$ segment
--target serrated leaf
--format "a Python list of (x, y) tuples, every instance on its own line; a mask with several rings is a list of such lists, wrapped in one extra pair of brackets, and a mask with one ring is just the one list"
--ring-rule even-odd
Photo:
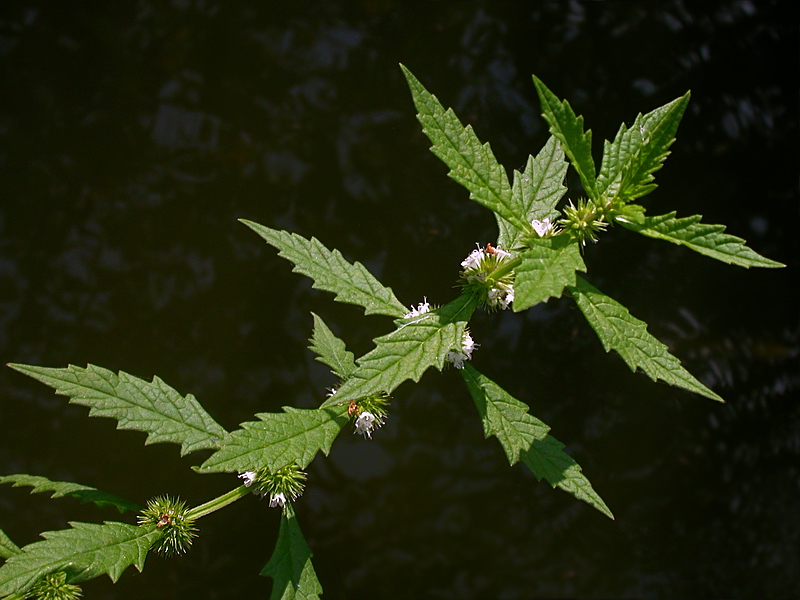
[(539, 97), (543, 116), (550, 126), (550, 132), (558, 139), (571, 163), (580, 177), (584, 190), (590, 198), (597, 200), (595, 167), (591, 152), (592, 130), (583, 131), (584, 123), (583, 117), (576, 115), (567, 101), (561, 101), (534, 75), (533, 80)]
[(564, 444), (549, 434), (544, 440), (535, 440), (529, 450), (521, 455), (522, 462), (527, 466), (538, 480), (545, 479), (554, 487), (558, 487), (576, 498), (585, 502), (613, 520), (613, 514), (583, 473), (579, 464), (568, 454), (563, 450)]
[[(563, 184), (568, 167), (563, 150), (555, 137), (551, 136), (535, 158), (529, 157), (525, 170), (521, 173), (514, 171), (512, 194), (515, 203), (524, 211), (526, 223), (530, 223), (534, 218), (541, 221), (546, 218), (553, 222), (561, 215), (555, 206), (568, 190)], [(500, 232), (498, 239), (498, 245), (503, 248), (510, 249), (516, 245), (522, 233), (496, 214)]]
[(488, 143), (482, 145), (471, 126), (464, 127), (452, 109), (445, 109), (435, 96), (428, 92), (407, 68), (400, 65), (408, 83), (423, 131), (432, 143), (431, 151), (450, 168), (449, 176), (468, 190), (471, 199), (493, 211), (514, 227), (523, 231), (531, 229), (521, 206), (514, 202), (506, 171), (497, 161)]
[(266, 466), (272, 473), (294, 462), (303, 469), (311, 462), (318, 451), (328, 454), (332, 443), (348, 419), (346, 407), (333, 407), (314, 409), (299, 409), (284, 406), (284, 413), (257, 413), (259, 421), (242, 423), (241, 428), (230, 433), (223, 439), (219, 450), (210, 456), (199, 468), (198, 472), (236, 472), (255, 471)]
[(323, 591), (311, 562), (312, 553), (303, 536), (291, 504), (286, 504), (283, 509), (277, 542), (273, 553), (268, 562), (263, 568), (259, 575), (273, 578), (273, 585), (270, 600), (318, 600)]
[(521, 460), (540, 481), (543, 477), (554, 487), (559, 487), (613, 519), (613, 515), (600, 496), (596, 493), (576, 462), (563, 449), (563, 445), (548, 433), (550, 428), (541, 421), (528, 413), (529, 407), (513, 397), (494, 382), (480, 373), (470, 364), (465, 364), (461, 373), (482, 420), (485, 436), (493, 435), (499, 440), (511, 465)]
[(566, 286), (574, 285), (576, 278), (576, 271), (585, 271), (586, 268), (581, 255), (579, 242), (567, 235), (530, 240), (531, 248), (519, 255), (522, 262), (515, 269), (516, 278), (514, 285), (515, 296), (512, 309), (516, 312), (524, 310), (551, 297), (559, 297)]
[(389, 394), (408, 378), (416, 382), (430, 366), (442, 370), (447, 353), (451, 350), (460, 348), (465, 327), (478, 301), (467, 293), (462, 295), (440, 308), (401, 322), (395, 331), (375, 339), (376, 348), (357, 360), (358, 368), (322, 406), (340, 405), (364, 396), (381, 392)]
[(688, 91), (685, 95), (643, 116), (639, 114), (630, 129), (622, 124), (613, 142), (605, 141), (603, 159), (597, 182), (597, 194), (610, 199), (619, 198), (627, 202), (645, 195), (657, 187), (653, 182), (654, 178), (653, 173), (660, 169), (669, 153), (669, 148), (675, 140), (675, 134), (690, 97)]
[(329, 366), (334, 374), (343, 380), (348, 378), (355, 371), (356, 367), (353, 353), (347, 350), (344, 342), (333, 334), (333, 333), (319, 316), (313, 313), (314, 325), (310, 349), (317, 354), (316, 360)]
[(32, 487), (31, 493), (52, 492), (52, 498), (69, 496), (78, 498), (83, 503), (90, 502), (100, 507), (112, 506), (118, 509), (120, 513), (127, 511), (141, 511), (142, 507), (110, 493), (103, 492), (92, 487), (70, 482), (52, 481), (45, 477), (23, 474), (0, 476), (0, 484), (11, 484), (15, 487), (28, 486)]
[(710, 390), (682, 367), (679, 360), (668, 352), (668, 347), (647, 332), (645, 323), (633, 317), (625, 307), (601, 292), (579, 276), (576, 285), (570, 288), (574, 300), (596, 333), (607, 352), (614, 350), (620, 355), (633, 372), (639, 368), (654, 381), (659, 379), (671, 385), (679, 387), (721, 402), (722, 398)]
[(33, 586), (40, 577), (58, 571), (66, 571), (70, 582), (84, 581), (106, 573), (115, 583), (126, 568), (131, 565), (142, 571), (147, 553), (152, 545), (163, 533), (155, 525), (139, 527), (119, 522), (106, 522), (102, 525), (76, 522), (72, 522), (70, 529), (42, 533), (43, 541), (35, 542), (24, 547), (21, 552), (10, 557), (0, 569), (0, 596), (16, 593), (23, 594)]
[(16, 554), (21, 553), (21, 549), (8, 537), (2, 529), (0, 529), (0, 558), (6, 559)]
[(334, 293), (336, 301), (357, 305), (365, 309), (366, 314), (380, 314), (396, 317), (403, 315), (408, 311), (397, 299), (391, 289), (382, 284), (359, 262), (349, 263), (338, 250), (330, 250), (314, 237), (309, 240), (297, 234), (270, 228), (244, 219), (239, 220), (257, 233), (268, 243), (279, 250), (279, 255), (295, 265), (293, 271), (310, 277), (313, 281), (312, 287)]
[(205, 410), (192, 394), (182, 396), (158, 377), (154, 377), (151, 383), (120, 371), (119, 376), (106, 369), (90, 364), (85, 368), (70, 365), (66, 368), (51, 368), (18, 364), (8, 364), (11, 368), (36, 379), (55, 389), (57, 394), (70, 397), (70, 403), (82, 405), (90, 407), (90, 416), (115, 418), (118, 422), (117, 429), (142, 431), (148, 433), (145, 444), (168, 442), (181, 444), (181, 456), (198, 450), (216, 448), (226, 432)]
[(652, 238), (664, 240), (683, 246), (720, 261), (748, 268), (755, 267), (776, 268), (786, 266), (781, 263), (764, 257), (747, 247), (744, 239), (724, 233), (726, 226), (700, 223), (702, 215), (694, 215), (682, 218), (676, 218), (676, 211), (667, 214), (643, 218), (641, 222), (617, 219), (624, 227)]

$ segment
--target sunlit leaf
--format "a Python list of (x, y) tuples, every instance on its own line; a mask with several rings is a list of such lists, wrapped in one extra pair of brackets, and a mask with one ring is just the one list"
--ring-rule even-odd
[(593, 199), (597, 199), (596, 184), (596, 173), (591, 151), (592, 134), (590, 129), (584, 132), (584, 118), (576, 115), (567, 101), (561, 101), (535, 75), (533, 79), (541, 104), (542, 114), (550, 127), (550, 133), (557, 138), (570, 161), (580, 177), (583, 187), (588, 196)]
[[(535, 158), (529, 157), (525, 170), (521, 173), (514, 171), (512, 190), (512, 196), (515, 204), (520, 206), (525, 215), (526, 224), (535, 219), (542, 221), (547, 218), (554, 223), (560, 215), (555, 206), (568, 190), (563, 184), (568, 167), (563, 150), (555, 137), (551, 136), (545, 145)], [(520, 240), (521, 232), (496, 214), (500, 232), (498, 239), (498, 245), (503, 248), (510, 249), (514, 248)]]
[(296, 464), (303, 468), (311, 462), (318, 451), (328, 454), (332, 443), (348, 419), (347, 408), (334, 406), (317, 409), (298, 409), (284, 406), (284, 413), (257, 413), (258, 421), (241, 423), (241, 428), (233, 431), (222, 440), (219, 450), (210, 456), (199, 468), (198, 472), (237, 472), (254, 471), (264, 467), (274, 472), (290, 464)]
[(23, 594), (33, 586), (40, 577), (58, 571), (65, 571), (70, 582), (84, 581), (106, 573), (115, 583), (127, 566), (133, 565), (141, 572), (148, 550), (163, 533), (155, 525), (139, 527), (119, 522), (107, 522), (100, 524), (73, 522), (70, 529), (41, 533), (45, 540), (30, 544), (22, 548), (22, 552), (12, 555), (0, 569), (0, 597), (14, 593)]
[(555, 237), (530, 240), (531, 247), (520, 255), (522, 262), (515, 268), (516, 278), (514, 286), (515, 296), (513, 303), (513, 311), (520, 311), (552, 297), (560, 297), (565, 287), (575, 284), (576, 271), (585, 271), (586, 268), (581, 255), (579, 242), (567, 235), (560, 235)]
[(469, 318), (476, 307), (477, 300), (469, 295), (463, 294), (454, 300), (440, 308), (405, 321), (398, 321), (399, 325), (393, 332), (374, 340), (376, 347), (357, 361), (358, 368), (322, 406), (343, 404), (361, 397), (380, 392), (389, 394), (408, 378), (416, 382), (429, 367), (442, 369), (448, 352), (461, 347), (463, 333)]
[(28, 486), (32, 487), (31, 493), (52, 492), (52, 498), (68, 496), (78, 498), (82, 503), (89, 502), (93, 503), (100, 507), (111, 506), (116, 508), (122, 513), (126, 511), (141, 511), (142, 507), (110, 493), (103, 492), (92, 487), (70, 482), (52, 481), (45, 477), (23, 474), (0, 476), (0, 484), (11, 484), (15, 487)]
[(470, 198), (493, 211), (521, 232), (531, 230), (523, 208), (513, 197), (506, 171), (497, 161), (488, 143), (481, 144), (471, 126), (463, 126), (452, 109), (445, 109), (435, 96), (429, 93), (408, 69), (401, 65), (409, 86), (423, 131), (432, 143), (431, 151), (450, 168), (449, 176), (470, 191)]
[(51, 368), (10, 363), (9, 366), (54, 388), (58, 394), (68, 396), (71, 403), (90, 407), (90, 416), (115, 418), (118, 422), (118, 429), (135, 430), (148, 433), (145, 444), (168, 442), (180, 444), (182, 455), (198, 450), (216, 448), (226, 432), (205, 410), (191, 394), (182, 396), (158, 377), (154, 377), (151, 383), (123, 372), (118, 375), (108, 370), (91, 364), (84, 368), (72, 365), (65, 368)]
[(6, 559), (12, 556), (21, 552), (21, 550), (5, 533), (1, 528), (0, 530), (0, 558)]
[(597, 193), (611, 199), (633, 200), (651, 192), (655, 187), (653, 173), (660, 169), (669, 153), (669, 148), (675, 140), (675, 134), (689, 100), (690, 95), (687, 91), (685, 95), (645, 115), (639, 114), (630, 129), (622, 124), (613, 142), (605, 141), (603, 159), (597, 182)]
[(493, 434), (499, 440), (511, 465), (521, 460), (540, 481), (543, 477), (554, 487), (559, 487), (613, 519), (613, 515), (599, 495), (595, 491), (577, 463), (563, 449), (563, 444), (548, 433), (550, 428), (538, 419), (528, 413), (529, 407), (513, 397), (491, 380), (480, 373), (469, 362), (460, 370), (481, 417), (486, 438)]
[(251, 221), (239, 220), (257, 233), (272, 246), (279, 250), (279, 255), (294, 264), (293, 272), (304, 274), (313, 280), (312, 287), (334, 293), (337, 301), (356, 305), (364, 308), (366, 314), (380, 314), (396, 317), (403, 315), (408, 311), (396, 298), (390, 288), (384, 286), (359, 262), (349, 263), (338, 250), (331, 251), (315, 238), (307, 239), (297, 234), (269, 228)]
[(356, 367), (353, 353), (347, 350), (344, 342), (334, 335), (322, 319), (313, 312), (314, 326), (310, 349), (318, 355), (316, 359), (330, 367), (333, 373), (343, 380), (350, 376), (355, 371)]
[(723, 401), (721, 397), (711, 391), (681, 366), (680, 361), (669, 352), (667, 346), (660, 342), (647, 331), (645, 323), (633, 317), (625, 307), (601, 292), (579, 276), (576, 285), (570, 288), (574, 300), (598, 336), (607, 352), (613, 350), (620, 355), (633, 372), (639, 367), (654, 381), (659, 379), (671, 385), (683, 388), (717, 401)]
[(744, 267), (765, 267), (770, 268), (785, 267), (782, 263), (763, 257), (745, 245), (744, 239), (724, 233), (726, 226), (700, 223), (702, 216), (696, 215), (676, 219), (676, 211), (667, 214), (643, 218), (639, 221), (617, 219), (625, 227), (649, 237), (668, 241), (683, 246), (720, 261)]

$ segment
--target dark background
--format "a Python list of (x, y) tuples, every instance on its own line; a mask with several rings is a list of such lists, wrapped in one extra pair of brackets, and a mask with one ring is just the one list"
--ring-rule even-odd
[[(427, 373), (419, 385), (403, 384), (395, 393), (390, 420), (370, 444), (344, 430), (330, 457), (320, 457), (310, 466), (307, 492), (295, 505), (327, 598), (708, 597), (791, 597), (800, 595), (800, 444), (798, 400), (798, 22), (789, 1), (629, 2), (222, 2), (144, 0), (118, 3), (5, 1), (0, 13), (0, 361), (56, 366), (95, 364), (148, 379), (157, 374), (183, 394), (192, 392), (229, 431), (258, 412), (318, 405), (333, 379), (306, 348), (314, 310), (360, 355), (392, 325), (317, 291), (236, 218), (313, 236), (368, 266), (406, 304), (453, 299), (459, 262), (479, 242), (495, 241), (494, 218), (446, 176), (446, 169), (428, 150), (398, 65), (401, 61), (492, 148), (507, 169), (520, 169), (548, 138), (530, 76), (533, 72), (585, 117), (594, 134), (596, 158), (618, 127), (692, 89), (691, 102), (655, 192), (644, 200), (650, 213), (704, 214), (704, 222), (721, 223), (764, 255), (789, 265), (783, 270), (741, 269), (616, 228), (585, 252), (591, 281), (643, 319), (689, 370), (728, 401), (723, 405), (648, 380), (606, 353), (569, 300), (552, 301), (521, 314), (480, 314), (474, 322), (475, 366), (529, 405), (573, 455), (616, 516), (616, 522), (507, 462), (496, 440), (484, 441), (477, 414), (456, 372)], [(142, 446), (144, 433), (116, 431), (111, 419), (86, 419), (86, 410), (8, 368), (0, 371), (0, 473), (31, 473), (91, 485), (141, 503), (159, 493), (177, 493), (196, 505), (238, 484), (233, 475), (196, 475), (191, 471), (208, 453), (180, 458), (175, 445)], [(84, 584), (85, 598), (221, 599), (268, 597), (271, 581), (257, 574), (272, 552), (280, 513), (250, 497), (201, 521), (201, 536), (185, 559), (150, 557), (143, 575), (130, 568), (116, 586), (105, 577)], [(0, 527), (21, 546), (73, 520), (117, 519), (117, 513), (4, 486), (0, 491)]]

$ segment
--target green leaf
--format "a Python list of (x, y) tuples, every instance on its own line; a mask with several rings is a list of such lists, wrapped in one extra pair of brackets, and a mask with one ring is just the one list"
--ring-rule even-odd
[[(533, 219), (542, 220), (548, 218), (553, 223), (561, 216), (556, 206), (567, 190), (563, 183), (568, 167), (563, 150), (555, 137), (551, 136), (536, 158), (529, 157), (524, 173), (514, 172), (512, 195), (515, 204), (520, 206), (524, 212), (526, 223), (530, 223)], [(509, 224), (496, 214), (500, 231), (497, 244), (503, 248), (510, 249), (515, 247), (521, 235), (520, 231)]]
[(700, 223), (702, 215), (695, 215), (678, 219), (674, 211), (668, 214), (642, 218), (642, 222), (625, 219), (617, 219), (624, 227), (652, 238), (664, 240), (687, 247), (695, 251), (720, 261), (748, 268), (755, 267), (777, 268), (786, 266), (779, 262), (763, 257), (745, 245), (744, 239), (725, 233), (725, 226)]
[(592, 137), (591, 130), (583, 131), (584, 123), (583, 117), (576, 115), (567, 101), (560, 101), (537, 77), (533, 76), (533, 80), (540, 100), (543, 116), (550, 126), (550, 132), (558, 139), (571, 163), (578, 173), (585, 191), (590, 198), (597, 199), (595, 166), (591, 154), (591, 145)]
[(477, 300), (468, 294), (464, 294), (440, 308), (401, 322), (398, 328), (389, 334), (375, 339), (376, 347), (357, 361), (359, 367), (322, 406), (339, 405), (372, 394), (382, 392), (389, 394), (408, 378), (416, 382), (430, 366), (442, 370), (448, 351), (461, 347), (462, 337), (467, 323), (477, 304)]
[(650, 193), (655, 187), (653, 173), (660, 169), (669, 153), (669, 148), (675, 140), (675, 134), (690, 98), (688, 91), (685, 95), (643, 116), (639, 114), (629, 130), (622, 124), (613, 142), (605, 141), (603, 159), (597, 183), (597, 194), (610, 199), (620, 198), (625, 201), (630, 201)]
[(500, 442), (511, 465), (521, 460), (540, 481), (543, 477), (554, 487), (559, 487), (613, 519), (613, 515), (600, 496), (596, 493), (576, 462), (563, 451), (563, 444), (548, 434), (550, 428), (538, 419), (528, 413), (529, 407), (513, 397), (491, 380), (466, 363), (461, 373), (482, 420), (485, 436), (494, 435)]
[(284, 413), (260, 413), (255, 415), (261, 421), (241, 423), (241, 428), (230, 433), (223, 439), (219, 450), (210, 456), (199, 468), (198, 472), (236, 472), (255, 471), (266, 466), (272, 473), (294, 462), (303, 469), (311, 462), (318, 451), (328, 454), (332, 443), (348, 419), (346, 407), (334, 407), (315, 409), (298, 409), (284, 406)]
[(353, 353), (346, 350), (345, 343), (337, 337), (333, 333), (319, 316), (313, 313), (314, 326), (310, 349), (318, 355), (316, 360), (329, 366), (334, 374), (343, 380), (348, 378), (355, 371), (356, 367)]
[(721, 402), (724, 400), (706, 387), (680, 365), (680, 361), (668, 352), (668, 347), (647, 332), (645, 323), (633, 317), (626, 308), (579, 277), (575, 286), (570, 287), (574, 300), (600, 339), (606, 351), (616, 350), (633, 372), (638, 367), (654, 381), (659, 379), (671, 385), (679, 387)]
[(152, 545), (163, 533), (155, 525), (139, 527), (119, 522), (106, 522), (102, 525), (76, 522), (71, 522), (72, 529), (46, 532), (41, 535), (45, 540), (26, 545), (19, 554), (12, 555), (0, 569), (0, 597), (14, 593), (23, 594), (33, 586), (40, 577), (58, 571), (65, 571), (71, 583), (90, 579), (106, 573), (115, 583), (126, 568), (131, 565), (142, 571), (147, 553)]
[(452, 109), (445, 109), (434, 95), (430, 94), (406, 67), (401, 66), (409, 86), (423, 131), (432, 143), (431, 151), (450, 168), (449, 176), (468, 190), (471, 199), (493, 211), (514, 227), (522, 231), (531, 230), (521, 206), (514, 202), (506, 171), (496, 160), (489, 144), (481, 144), (471, 126), (464, 127)]
[(315, 238), (307, 239), (297, 234), (273, 229), (244, 219), (239, 220), (261, 236), (265, 241), (279, 250), (279, 255), (294, 264), (293, 272), (304, 274), (313, 280), (312, 287), (334, 293), (336, 301), (357, 305), (364, 308), (366, 314), (380, 314), (396, 317), (403, 315), (408, 311), (396, 298), (390, 288), (384, 286), (359, 262), (349, 263), (338, 250), (331, 251)]
[(272, 578), (274, 582), (270, 600), (318, 600), (323, 591), (311, 562), (312, 553), (303, 536), (291, 504), (287, 503), (284, 507), (280, 525), (278, 537), (274, 551), (268, 562), (263, 568), (260, 575)]
[(23, 552), (5, 533), (1, 528), (0, 530), (0, 558), (6, 559), (14, 555)]
[(52, 481), (44, 477), (24, 474), (13, 474), (0, 477), (0, 484), (8, 483), (15, 487), (28, 486), (32, 487), (31, 493), (53, 492), (51, 497), (56, 498), (66, 496), (77, 497), (82, 503), (91, 502), (100, 507), (112, 506), (118, 509), (120, 513), (127, 511), (140, 511), (143, 507), (112, 494), (100, 491), (95, 488), (70, 482)]
[(217, 448), (219, 441), (227, 432), (216, 423), (191, 394), (182, 396), (158, 377), (154, 377), (151, 383), (123, 372), (117, 375), (106, 369), (89, 364), (84, 368), (71, 365), (66, 368), (51, 368), (10, 363), (9, 366), (54, 388), (57, 394), (69, 396), (71, 403), (90, 407), (89, 416), (108, 417), (118, 420), (118, 429), (143, 431), (149, 434), (144, 444), (164, 442), (181, 444), (181, 455), (203, 449)]
[(516, 312), (524, 310), (551, 297), (560, 297), (565, 286), (574, 285), (576, 278), (576, 271), (585, 271), (586, 267), (582, 259), (579, 242), (566, 234), (548, 238), (532, 239), (530, 249), (519, 255), (522, 261), (515, 269), (516, 277), (514, 287), (515, 295), (512, 308)]

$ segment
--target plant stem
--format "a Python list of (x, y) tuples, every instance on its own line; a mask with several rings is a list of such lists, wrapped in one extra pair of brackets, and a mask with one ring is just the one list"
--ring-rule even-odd
[(187, 518), (196, 519), (200, 518), (218, 510), (236, 501), (252, 491), (246, 486), (242, 485), (226, 493), (203, 504), (189, 510), (186, 515)]
[(518, 257), (508, 262), (503, 264), (500, 267), (488, 274), (487, 280), (490, 280), (495, 282), (501, 279), (502, 277), (511, 272), (518, 266), (522, 263), (522, 259)]

